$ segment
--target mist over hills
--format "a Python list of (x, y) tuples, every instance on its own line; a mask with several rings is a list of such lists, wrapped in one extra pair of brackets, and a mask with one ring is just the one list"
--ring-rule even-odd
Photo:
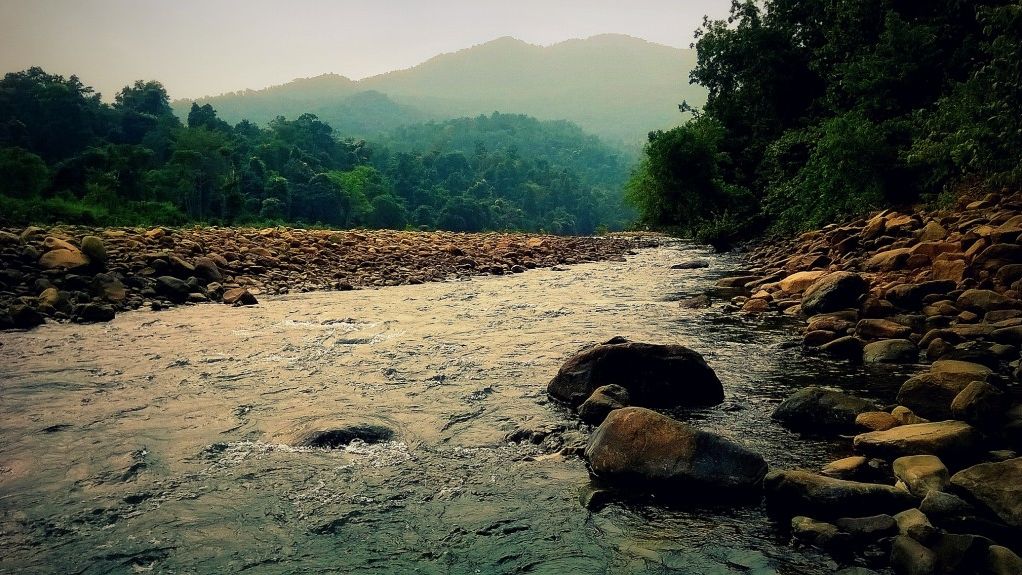
[[(688, 73), (695, 63), (695, 51), (659, 45), (628, 36), (607, 34), (580, 40), (571, 40), (544, 47), (505, 37), (455, 52), (439, 55), (417, 66), (355, 81), (336, 74), (326, 74), (260, 90), (248, 90), (194, 100), (201, 105), (209, 102), (223, 119), (233, 123), (245, 119), (262, 124), (281, 114), (290, 118), (310, 111), (334, 127), (341, 136), (372, 137), (400, 126), (429, 120), (488, 114), (494, 111), (527, 114), (542, 119), (566, 119), (609, 141), (633, 145), (642, 142), (650, 130), (677, 126), (683, 119), (676, 106), (683, 100), (699, 105), (706, 99), (703, 88), (688, 84)], [(173, 108), (184, 118), (193, 100), (177, 100)]]

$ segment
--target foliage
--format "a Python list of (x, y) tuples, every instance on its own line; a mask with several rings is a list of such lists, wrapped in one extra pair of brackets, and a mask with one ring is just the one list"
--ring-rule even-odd
[[(308, 112), (293, 119), (277, 116), (264, 128), (245, 121), (230, 127), (209, 104), (191, 106), (185, 126), (173, 115), (164, 86), (154, 81), (138, 81), (118, 92), (113, 106), (105, 105), (74, 77), (66, 79), (35, 69), (5, 76), (0, 85), (0, 193), (10, 200), (6, 217), (11, 223), (60, 220), (83, 223), (177, 223), (192, 221), (230, 224), (266, 221), (337, 227), (441, 227), (463, 231), (498, 229), (548, 230), (557, 233), (592, 233), (599, 225), (619, 230), (629, 219), (618, 192), (628, 160), (620, 153), (567, 122), (540, 122), (527, 116), (497, 115), (407, 127), (378, 143), (339, 139), (330, 125)], [(68, 138), (52, 137), (66, 115), (70, 118)]]
[[(629, 184), (629, 196), (646, 223), (715, 232), (738, 227), (738, 236), (756, 231), (762, 215), (775, 230), (790, 231), (819, 226), (843, 216), (944, 194), (961, 182), (994, 186), (1019, 182), (1022, 172), (1018, 151), (1022, 144), (1022, 8), (1016, 0), (961, 0), (918, 3), (901, 0), (836, 0), (824, 3), (793, 0), (734, 0), (727, 20), (705, 20), (696, 37), (697, 63), (690, 78), (708, 89), (708, 101), (690, 122), (677, 131), (652, 135), (645, 156)], [(715, 136), (706, 138), (704, 125), (714, 125)], [(721, 195), (728, 187), (749, 192)]]

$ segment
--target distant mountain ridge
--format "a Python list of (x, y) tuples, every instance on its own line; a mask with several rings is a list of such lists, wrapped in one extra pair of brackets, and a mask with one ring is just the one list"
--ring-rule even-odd
[[(506, 37), (450, 53), (438, 55), (416, 66), (355, 81), (337, 74), (326, 74), (260, 90), (247, 90), (194, 100), (201, 105), (209, 102), (225, 120), (233, 123), (245, 119), (262, 124), (281, 114), (290, 118), (309, 111), (329, 123), (343, 136), (370, 137), (410, 123), (501, 112), (527, 114), (542, 119), (566, 119), (607, 140), (630, 144), (640, 143), (649, 130), (674, 127), (684, 119), (676, 106), (683, 100), (700, 105), (705, 99), (705, 89), (688, 84), (688, 73), (695, 64), (694, 50), (674, 48), (623, 35), (605, 34), (582, 40), (570, 40), (545, 47)], [(185, 117), (193, 100), (179, 100), (173, 103), (178, 114)]]

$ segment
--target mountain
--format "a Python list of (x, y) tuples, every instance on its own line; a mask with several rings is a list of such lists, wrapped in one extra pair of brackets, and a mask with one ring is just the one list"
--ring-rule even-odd
[[(695, 51), (659, 45), (628, 36), (607, 34), (580, 40), (571, 40), (545, 47), (506, 37), (452, 53), (440, 55), (414, 67), (354, 81), (339, 75), (324, 75), (256, 91), (251, 90), (198, 99), (198, 104), (210, 103), (226, 121), (237, 122), (244, 118), (262, 124), (279, 115), (293, 117), (309, 111), (331, 124), (342, 135), (370, 137), (408, 123), (500, 112), (526, 114), (542, 119), (566, 119), (607, 140), (630, 144), (642, 143), (648, 130), (674, 127), (683, 119), (676, 106), (683, 100), (699, 105), (706, 99), (704, 89), (688, 84), (688, 74), (695, 63)], [(179, 114), (186, 115), (192, 101), (182, 100), (174, 103)]]

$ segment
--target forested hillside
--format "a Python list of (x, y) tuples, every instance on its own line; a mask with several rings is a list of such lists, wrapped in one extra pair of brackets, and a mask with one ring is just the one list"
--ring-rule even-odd
[(643, 161), (629, 184), (629, 196), (648, 224), (678, 227), (719, 243), (766, 229), (790, 231), (814, 228), (848, 214), (859, 214), (874, 208), (934, 198), (963, 185), (994, 188), (1018, 182), (1022, 174), (1022, 115), (1022, 8), (1017, 1), (958, 1), (844, 0), (822, 3), (791, 0), (735, 1), (727, 21), (707, 20), (697, 34), (698, 61), (690, 78), (710, 90), (707, 102), (685, 126), (651, 134)]
[[(250, 90), (196, 100), (201, 105), (209, 103), (230, 123), (247, 119), (261, 125), (279, 115), (290, 117), (312, 111), (345, 136), (372, 138), (399, 125), (427, 119), (445, 119), (498, 112), (525, 114), (546, 120), (568, 120), (611, 142), (639, 145), (651, 129), (671, 129), (683, 120), (676, 107), (684, 98), (695, 104), (705, 101), (705, 89), (685, 82), (695, 62), (695, 51), (669, 47), (622, 35), (607, 34), (582, 40), (572, 40), (545, 47), (506, 37), (448, 54), (443, 54), (411, 68), (355, 81), (336, 75), (324, 75), (256, 91)], [(174, 102), (175, 108), (183, 118), (193, 101)]]
[(627, 160), (568, 122), (541, 122), (525, 116), (498, 115), (408, 128), (381, 143), (339, 138), (330, 125), (308, 112), (289, 119), (279, 116), (263, 127), (244, 120), (232, 126), (220, 118), (210, 105), (192, 105), (183, 124), (172, 111), (166, 91), (158, 82), (138, 82), (122, 90), (110, 106), (74, 76), (67, 79), (36, 68), (6, 75), (0, 83), (0, 210), (0, 223), (178, 224), (196, 222), (231, 224), (277, 223), (318, 224), (336, 227), (435, 227), (458, 231), (499, 230), (542, 230), (554, 233), (590, 233), (601, 227), (621, 228), (627, 221), (618, 186), (625, 179)]

